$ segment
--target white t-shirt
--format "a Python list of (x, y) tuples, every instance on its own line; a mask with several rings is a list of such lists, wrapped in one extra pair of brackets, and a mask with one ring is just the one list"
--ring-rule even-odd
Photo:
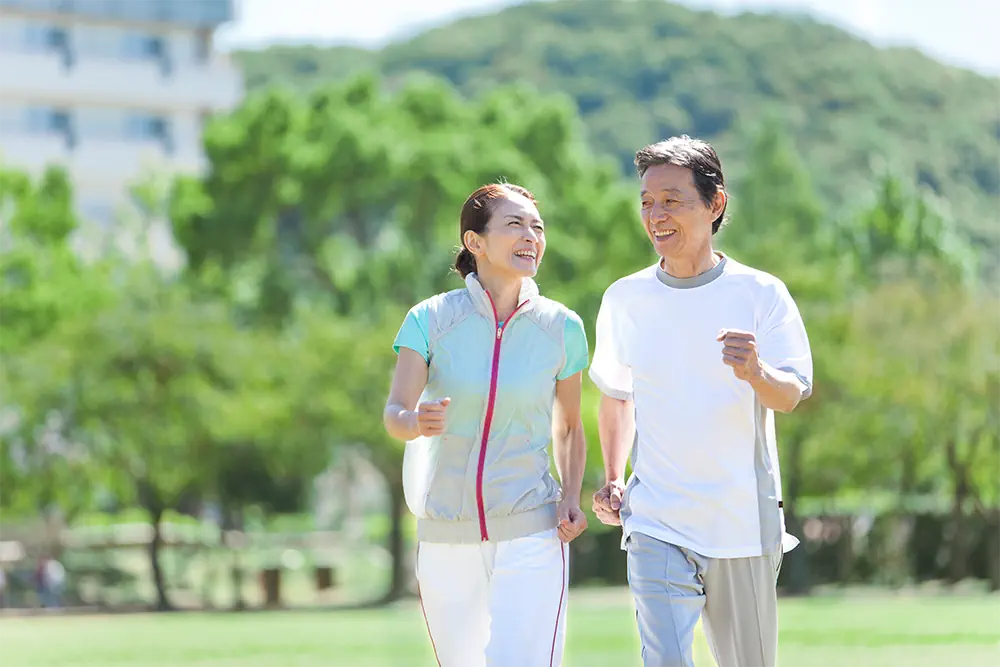
[(723, 363), (719, 330), (732, 329), (755, 332), (759, 357), (774, 368), (794, 372), (811, 393), (813, 367), (808, 338), (797, 307), (781, 280), (723, 256), (714, 268), (694, 278), (674, 279), (656, 265), (616, 281), (605, 292), (597, 322), (595, 351), (589, 375), (602, 392), (617, 399), (634, 399), (636, 435), (631, 455), (632, 468), (622, 505), (623, 542), (635, 530), (715, 559), (771, 555), (798, 542), (785, 536), (773, 412), (761, 406), (752, 388)]

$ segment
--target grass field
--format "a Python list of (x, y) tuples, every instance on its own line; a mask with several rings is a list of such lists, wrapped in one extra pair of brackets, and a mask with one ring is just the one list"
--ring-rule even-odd
[[(387, 609), (359, 611), (286, 611), (250, 613), (185, 613), (0, 619), (0, 664), (4, 667), (320, 667), (433, 667), (434, 662), (418, 606), (408, 601)], [(893, 596), (881, 592), (867, 595), (782, 600), (781, 608), (780, 660), (782, 667), (983, 667), (1000, 664), (1000, 601), (997, 597)], [(640, 664), (634, 620), (627, 590), (574, 590), (570, 594), (566, 667), (627, 667)], [(714, 664), (701, 635), (695, 646), (698, 667), (709, 667)]]

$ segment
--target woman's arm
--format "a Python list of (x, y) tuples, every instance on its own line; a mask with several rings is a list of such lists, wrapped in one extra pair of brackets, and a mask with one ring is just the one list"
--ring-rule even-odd
[(384, 425), (390, 436), (405, 441), (412, 440), (421, 435), (428, 436), (440, 434), (443, 430), (445, 418), (445, 408), (451, 400), (447, 398), (417, 405), (421, 393), (426, 386), (428, 375), (427, 363), (419, 353), (403, 346), (399, 351), (393, 379), (383, 416)]
[(579, 508), (582, 484), (586, 461), (586, 444), (581, 415), (582, 373), (577, 373), (556, 383), (553, 417), (553, 453), (563, 492), (563, 498), (559, 508), (559, 534), (564, 541), (569, 542), (584, 531), (587, 526), (586, 517)]

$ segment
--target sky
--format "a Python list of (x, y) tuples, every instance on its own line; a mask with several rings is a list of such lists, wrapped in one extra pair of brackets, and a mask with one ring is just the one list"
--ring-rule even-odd
[[(939, 60), (1000, 76), (1000, 48), (996, 34), (1000, 24), (1000, 0), (681, 0), (681, 4), (729, 13), (749, 10), (774, 9), (807, 13), (846, 28), (877, 44), (915, 46)], [(488, 13), (525, 0), (236, 0), (238, 20), (220, 29), (218, 37), (221, 48), (256, 47), (278, 42), (334, 44), (338, 43), (377, 47), (425, 28), (446, 23), (463, 15)]]

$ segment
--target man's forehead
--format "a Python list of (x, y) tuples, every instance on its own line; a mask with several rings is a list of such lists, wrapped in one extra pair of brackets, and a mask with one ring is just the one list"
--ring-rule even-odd
[(648, 187), (644, 185), (641, 189), (641, 194), (662, 193), (672, 193), (679, 194), (683, 192), (683, 190), (677, 187), (662, 187), (650, 186)]
[(641, 190), (642, 194), (671, 192), (681, 193), (693, 187), (693, 174), (690, 169), (673, 165), (654, 165), (648, 169), (641, 179)]

